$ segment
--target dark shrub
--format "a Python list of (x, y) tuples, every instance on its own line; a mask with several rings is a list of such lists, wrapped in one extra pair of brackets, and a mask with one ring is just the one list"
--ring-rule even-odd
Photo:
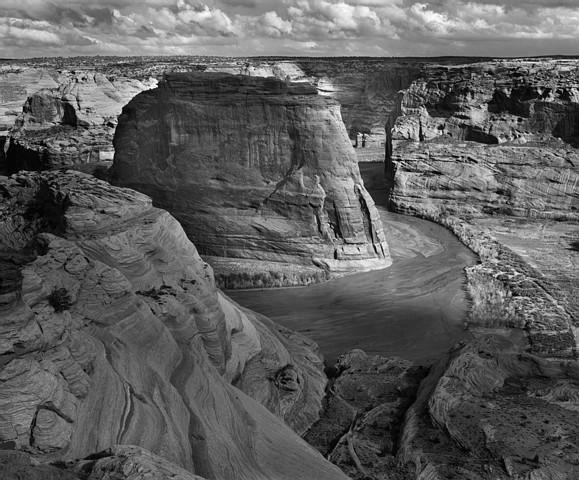
[(58, 313), (69, 309), (72, 304), (72, 300), (66, 288), (55, 288), (51, 293), (48, 298), (50, 304), (54, 309)]

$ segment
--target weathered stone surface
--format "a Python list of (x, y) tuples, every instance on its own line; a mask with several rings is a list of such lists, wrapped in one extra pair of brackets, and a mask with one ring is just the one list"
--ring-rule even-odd
[(38, 90), (45, 89), (57, 88), (59, 83), (59, 75), (56, 69), (46, 68), (31, 68), (18, 66), (4, 65), (0, 69), (0, 130), (9, 129), (13, 127), (18, 117), (22, 112), (22, 108), (28, 97)]
[(204, 480), (202, 477), (195, 475), (140, 447), (121, 445), (117, 445), (82, 460), (67, 462), (54, 462), (50, 464), (43, 464), (28, 454), (15, 451), (0, 451), (0, 475), (3, 480), (129, 480)]
[(354, 350), (340, 357), (332, 372), (337, 376), (332, 381), (321, 418), (307, 433), (304, 438), (354, 479), (363, 479), (390, 480), (407, 478), (404, 467), (399, 468), (396, 457), (401, 429), (405, 412), (414, 401), (418, 387), (427, 370), (408, 361), (397, 358), (388, 358), (376, 355), (371, 356), (360, 350)]
[[(60, 168), (70, 168), (90, 170), (102, 165), (110, 166), (113, 156), (112, 139), (118, 116), (126, 103), (141, 91), (155, 87), (155, 79), (141, 80), (123, 77), (109, 78), (99, 72), (83, 71), (48, 71), (24, 70), (17, 73), (0, 75), (0, 90), (6, 97), (0, 104), (6, 107), (22, 100), (15, 112), (19, 113), (7, 127), (12, 129), (5, 148), (6, 157), (0, 164), (0, 170), (8, 174), (23, 170), (40, 170)], [(24, 82), (14, 94), (10, 95), (10, 83)], [(40, 76), (37, 83), (32, 80)], [(44, 81), (46, 76), (50, 81)]]
[(487, 214), (499, 214), (521, 217), (563, 220), (579, 220), (579, 199), (576, 192), (579, 181), (579, 150), (561, 142), (557, 145), (484, 146), (470, 142), (435, 143), (425, 142), (404, 142), (395, 146), (393, 157), (395, 185), (390, 197), (397, 210), (411, 214), (423, 216), (433, 216), (429, 211), (465, 216), (481, 216)]
[[(205, 477), (221, 479), (345, 478), (257, 400), (301, 432), (317, 418), (325, 383), (321, 362), (312, 343), (238, 306), (215, 288), (211, 268), (202, 261), (177, 221), (166, 212), (152, 207), (150, 198), (130, 190), (113, 187), (90, 176), (72, 172), (29, 173), (0, 178), (0, 273), (0, 444), (11, 449), (26, 449), (40, 459), (78, 459), (118, 444), (138, 445), (185, 469)], [(125, 464), (114, 461), (115, 468), (125, 468)], [(252, 397), (231, 385), (232, 381)]]
[(436, 480), (453, 478), (476, 479), (573, 479), (579, 474), (579, 458), (577, 450), (579, 396), (577, 390), (578, 365), (576, 361), (550, 360), (523, 353), (515, 346), (503, 338), (487, 336), (483, 339), (455, 351), (448, 360), (436, 366), (421, 387), (417, 401), (407, 413), (401, 445), (400, 460), (413, 466), (415, 478)]
[(463, 215), (479, 215), (483, 213), (498, 213), (516, 216), (577, 220), (579, 204), (576, 185), (579, 181), (579, 154), (577, 148), (579, 140), (579, 63), (575, 60), (497, 61), (457, 67), (432, 66), (425, 68), (422, 78), (413, 82), (401, 97), (400, 114), (392, 131), (393, 148), (391, 173), (395, 181), (391, 202), (399, 209), (421, 215), (427, 210)]
[(365, 189), (336, 103), (318, 96), (314, 88), (304, 84), (288, 84), (279, 80), (216, 74), (173, 74), (165, 77), (158, 89), (140, 94), (123, 111), (115, 136), (114, 181), (147, 193), (178, 218), (203, 255), (252, 260), (255, 269), (259, 270), (259, 261), (315, 266), (337, 272), (385, 267), (391, 263), (378, 213), (371, 198)]

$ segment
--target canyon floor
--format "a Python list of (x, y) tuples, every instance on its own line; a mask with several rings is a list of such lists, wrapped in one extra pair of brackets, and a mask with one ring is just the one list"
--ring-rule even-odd
[(368, 353), (400, 357), (427, 365), (438, 358), (459, 340), (469, 335), (463, 326), (468, 310), (468, 300), (464, 287), (465, 281), (464, 268), (477, 262), (476, 256), (445, 228), (429, 221), (388, 211), (386, 207), (387, 192), (384, 186), (384, 163), (359, 163), (364, 181), (378, 208), (393, 260), (393, 265), (386, 269), (355, 274), (306, 287), (228, 291), (229, 295), (243, 306), (266, 315), (282, 325), (305, 334), (318, 343), (329, 364), (333, 364), (339, 355), (353, 348), (362, 349)]

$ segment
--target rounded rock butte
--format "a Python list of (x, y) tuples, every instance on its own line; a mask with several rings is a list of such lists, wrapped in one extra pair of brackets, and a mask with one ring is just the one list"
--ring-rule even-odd
[[(340, 116), (340, 107), (335, 101), (319, 96), (315, 87), (302, 83), (291, 83), (272, 78), (258, 78), (217, 73), (199, 74), (167, 74), (156, 89), (139, 94), (123, 110), (115, 136), (114, 183), (148, 193), (159, 206), (168, 210), (181, 222), (186, 232), (219, 274), (230, 275), (237, 269), (255, 279), (264, 273), (275, 276), (277, 269), (293, 272), (281, 284), (309, 284), (308, 276), (320, 276), (320, 271), (335, 273), (383, 268), (392, 264), (377, 210), (360, 177), (355, 154)], [(254, 287), (275, 284), (271, 278), (266, 278)]]

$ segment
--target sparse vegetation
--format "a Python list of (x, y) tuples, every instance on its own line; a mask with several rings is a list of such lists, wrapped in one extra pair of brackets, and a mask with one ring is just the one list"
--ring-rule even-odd
[(512, 301), (512, 294), (507, 285), (493, 276), (491, 272), (485, 270), (479, 267), (475, 267), (467, 269), (468, 291), (472, 300), (472, 304), (469, 315), (469, 323), (485, 327), (501, 327), (520, 328), (524, 327), (517, 320), (515, 307)]
[(314, 271), (310, 270), (304, 271), (262, 271), (254, 272), (240, 271), (215, 273), (215, 280), (218, 287), (224, 289), (266, 288), (273, 288), (297, 286), (304, 286), (323, 282), (329, 279), (329, 273), (324, 270), (320, 269)]
[(67, 289), (65, 288), (55, 288), (51, 293), (48, 298), (49, 304), (54, 308), (55, 312), (59, 313), (64, 311), (69, 310), (72, 305), (72, 299)]

